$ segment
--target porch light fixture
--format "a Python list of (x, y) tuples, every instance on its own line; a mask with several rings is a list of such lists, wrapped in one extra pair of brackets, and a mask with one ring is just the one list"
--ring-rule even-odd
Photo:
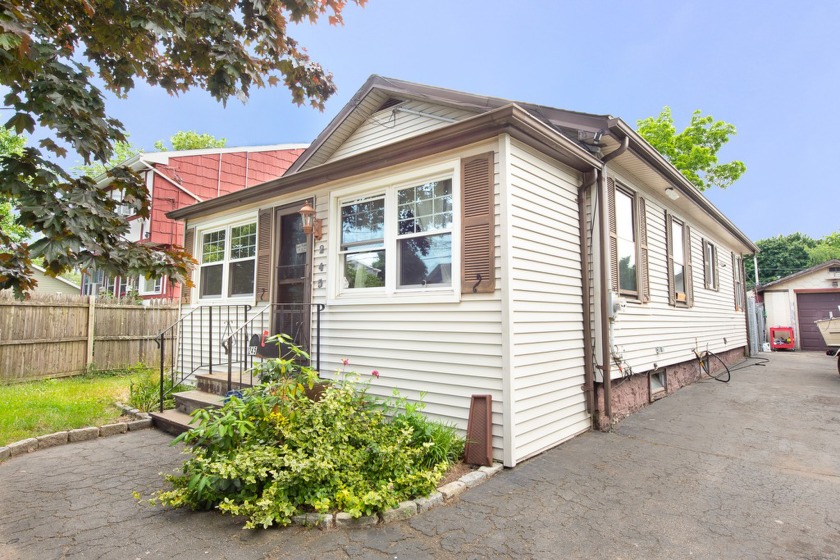
[(677, 200), (680, 196), (676, 189), (672, 187), (669, 187), (665, 189), (665, 193), (668, 198), (672, 200)]
[(308, 201), (300, 208), (299, 213), (302, 218), (302, 228), (305, 235), (313, 235), (315, 240), (320, 240), (322, 236), (322, 219), (314, 218), (315, 211), (310, 202)]

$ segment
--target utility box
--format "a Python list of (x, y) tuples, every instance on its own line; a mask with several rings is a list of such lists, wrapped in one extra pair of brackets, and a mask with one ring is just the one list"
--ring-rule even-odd
[(782, 349), (787, 350), (794, 350), (795, 348), (794, 331), (792, 327), (770, 327), (770, 345), (772, 350), (778, 350)]

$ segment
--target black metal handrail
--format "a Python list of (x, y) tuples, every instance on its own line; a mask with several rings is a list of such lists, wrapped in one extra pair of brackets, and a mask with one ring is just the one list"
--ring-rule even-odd
[[(163, 411), (165, 398), (199, 370), (207, 368), (211, 374), (214, 366), (223, 366), (226, 355), (221, 346), (221, 339), (217, 344), (215, 328), (223, 328), (235, 332), (239, 329), (240, 325), (249, 322), (248, 314), (253, 306), (246, 304), (238, 305), (217, 305), (196, 307), (185, 314), (174, 323), (159, 333), (155, 339), (160, 351), (160, 397), (159, 410)], [(164, 380), (167, 368), (171, 374), (172, 386), (169, 390), (165, 390)], [(168, 363), (166, 357), (166, 348), (168, 342), (170, 347)]]
[[(288, 335), (293, 343), (307, 352), (310, 356), (309, 365), (314, 361), (316, 371), (320, 370), (321, 314), (326, 305), (319, 303), (279, 303), (266, 305), (221, 342), (227, 356), (228, 377), (226, 390), (231, 391), (233, 382), (233, 364), (239, 364), (239, 385), (245, 384), (242, 377), (245, 373), (253, 371), (255, 360), (275, 357), (280, 349), (272, 342), (266, 343), (266, 339), (278, 334)], [(314, 353), (311, 342), (312, 328), (311, 322), (314, 318), (315, 338)]]

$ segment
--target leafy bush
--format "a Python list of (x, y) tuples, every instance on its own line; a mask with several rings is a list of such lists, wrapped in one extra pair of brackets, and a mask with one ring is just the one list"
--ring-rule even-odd
[[(357, 517), (394, 507), (401, 501), (429, 494), (464, 446), (454, 429), (428, 420), (419, 413), (420, 406), (406, 406), (404, 398), (381, 404), (366, 395), (367, 384), (360, 384), (355, 374), (325, 385), (317, 400), (307, 398), (307, 388), (311, 390), (315, 381), (307, 368), (300, 368), (294, 376), (273, 381), (246, 391), (242, 399), (232, 398), (221, 410), (196, 412), (198, 426), (180, 437), (190, 446), (191, 458), (183, 465), (183, 475), (166, 475), (173, 488), (156, 494), (152, 502), (195, 509), (217, 508), (223, 512), (247, 517), (246, 528), (288, 525), (294, 515), (307, 512), (328, 513), (339, 509)], [(387, 412), (397, 413), (390, 421)]]
[[(160, 379), (159, 372), (152, 371), (148, 371), (136, 380), (131, 381), (129, 389), (129, 393), (128, 404), (133, 407), (141, 411), (147, 412), (159, 409), (160, 395)], [(171, 394), (172, 386), (172, 381), (168, 376), (164, 376), (164, 387), (165, 395), (164, 408), (174, 408), (175, 404), (174, 399)]]

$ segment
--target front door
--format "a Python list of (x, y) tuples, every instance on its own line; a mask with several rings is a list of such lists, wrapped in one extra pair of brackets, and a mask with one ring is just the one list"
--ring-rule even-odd
[(273, 325), (273, 332), (289, 335), (296, 344), (307, 350), (309, 349), (310, 299), (309, 278), (310, 274), (309, 263), (309, 249), (308, 240), (302, 229), (302, 219), (297, 210), (303, 205), (299, 203), (278, 210), (275, 216), (275, 231), (278, 237), (277, 242), (276, 277)]

